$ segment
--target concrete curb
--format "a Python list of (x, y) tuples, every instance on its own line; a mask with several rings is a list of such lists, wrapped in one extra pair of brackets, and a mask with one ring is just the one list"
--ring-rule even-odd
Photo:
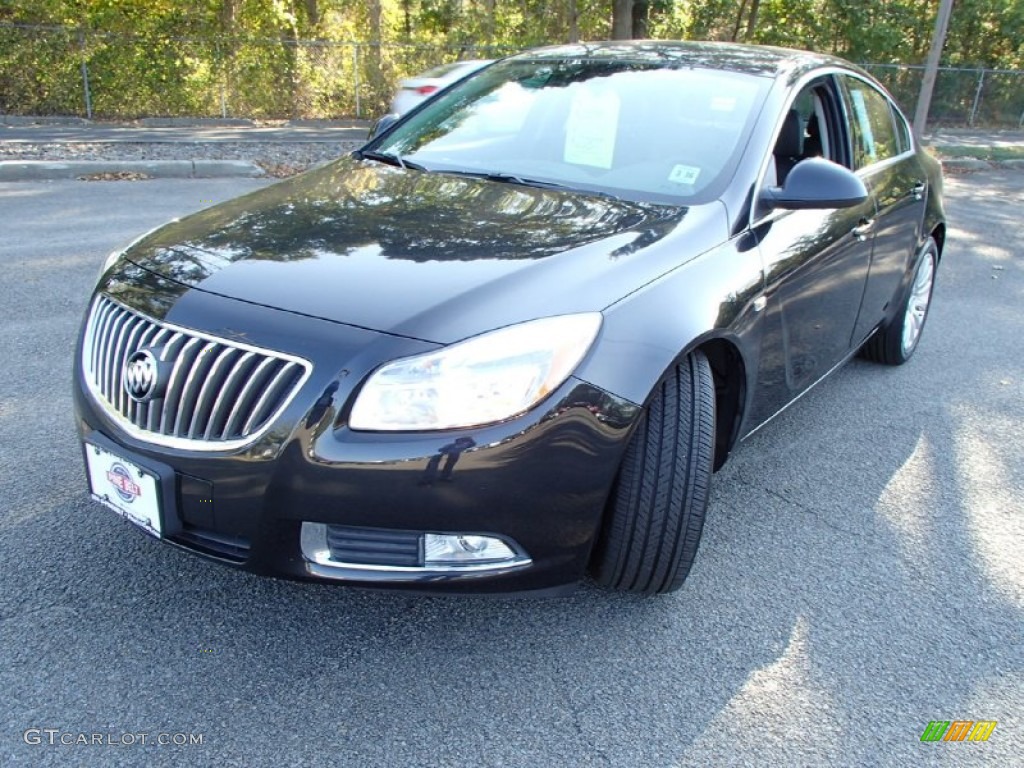
[(0, 114), (0, 125), (7, 126), (16, 126), (20, 127), (25, 126), (41, 125), (58, 126), (86, 126), (92, 124), (87, 118), (63, 116), (27, 116)]
[(969, 170), (984, 170), (989, 169), (993, 166), (989, 162), (975, 158), (942, 158), (940, 161), (944, 168), (955, 168)]
[(255, 126), (254, 120), (239, 118), (186, 118), (164, 117), (156, 117), (152, 118), (140, 118), (134, 121), (123, 121), (127, 125), (132, 125), (144, 127), (216, 127), (220, 126), (229, 127), (250, 127)]
[(191, 160), (193, 168), (193, 178), (249, 177), (265, 176), (264, 170), (254, 163), (248, 161), (232, 160)]
[(138, 173), (155, 178), (220, 178), (259, 177), (265, 175), (263, 170), (253, 163), (247, 161), (227, 160), (172, 160), (164, 161), (0, 161), (0, 181), (32, 181), (72, 179), (94, 174), (127, 172)]
[(1003, 169), (1024, 170), (1024, 159), (994, 160), (990, 161), (977, 158), (955, 157), (950, 158), (939, 158), (943, 168), (966, 170), (984, 170)]
[(24, 128), (35, 126), (44, 126), (120, 128), (210, 128), (220, 127), (235, 128), (241, 127), (256, 128), (272, 127), (277, 128), (297, 127), (302, 128), (348, 129), (369, 130), (375, 121), (370, 119), (358, 118), (311, 118), (268, 120), (258, 120), (243, 118), (153, 117), (133, 119), (91, 119), (71, 116), (29, 116), (0, 114), (0, 126)]

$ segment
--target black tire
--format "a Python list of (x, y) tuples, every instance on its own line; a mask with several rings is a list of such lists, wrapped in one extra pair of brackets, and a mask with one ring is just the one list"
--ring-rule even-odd
[[(934, 239), (930, 238), (919, 254), (913, 277), (905, 290), (905, 294), (896, 313), (890, 322), (878, 330), (865, 342), (860, 351), (860, 356), (868, 360), (887, 365), (902, 365), (910, 359), (917, 347), (927, 319), (930, 307), (939, 255), (938, 247)], [(923, 276), (923, 270), (928, 272), (927, 298), (922, 302), (921, 293), (915, 290)], [(911, 344), (906, 343), (905, 335), (908, 331), (908, 325), (918, 325)], [(914, 301), (916, 312), (907, 312)], [(919, 319), (915, 320), (913, 314), (919, 315)]]
[(645, 594), (670, 593), (681, 586), (694, 562), (704, 523), (714, 458), (715, 424), (715, 391), (710, 364), (702, 352), (694, 352), (671, 371), (658, 387), (628, 445), (609, 503), (592, 568), (597, 582), (610, 588)]

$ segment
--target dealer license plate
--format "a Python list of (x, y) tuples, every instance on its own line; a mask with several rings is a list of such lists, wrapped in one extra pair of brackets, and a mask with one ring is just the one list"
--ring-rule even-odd
[(125, 518), (157, 537), (161, 537), (161, 519), (157, 477), (134, 463), (88, 442), (85, 447), (87, 466), (92, 496)]

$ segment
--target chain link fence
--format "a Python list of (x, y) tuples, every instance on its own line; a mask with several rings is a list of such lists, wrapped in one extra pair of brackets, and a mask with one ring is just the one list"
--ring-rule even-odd
[[(1024, 71), (974, 68), (959, 68), (941, 67), (938, 72), (929, 111), (928, 124), (930, 128), (972, 126), (998, 128), (1024, 128)], [(908, 114), (912, 117), (924, 74), (924, 66), (864, 64), (862, 66), (888, 88)]]
[(81, 116), (91, 118), (133, 118), (155, 116), (274, 118), (303, 118), (376, 117), (387, 111), (397, 80), (441, 64), (464, 59), (500, 57), (516, 51), (508, 46), (441, 46), (325, 40), (138, 37), (59, 27), (0, 24), (0, 114)]
[[(134, 37), (66, 27), (0, 24), (0, 114), (81, 116), (91, 118), (185, 117), (302, 118), (376, 117), (386, 112), (398, 79), (459, 59), (494, 58), (515, 52), (513, 48), (496, 46), (433, 46), (393, 43), (282, 39), (188, 39), (169, 37)], [(1024, 127), (1024, 71), (944, 68), (938, 74), (929, 120), (931, 126)], [(921, 66), (867, 64), (863, 66), (885, 84), (909, 112), (913, 111), (923, 75)]]

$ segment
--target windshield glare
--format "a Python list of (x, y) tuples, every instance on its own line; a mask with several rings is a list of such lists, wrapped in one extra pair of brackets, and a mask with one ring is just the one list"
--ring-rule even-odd
[(690, 204), (715, 198), (730, 178), (770, 81), (755, 76), (710, 69), (670, 69), (644, 62), (596, 60), (566, 60), (556, 61), (511, 59), (498, 63), (452, 89), (424, 107), (373, 147), (376, 151), (399, 155), (435, 171), (455, 171), (503, 174), (648, 201)]

